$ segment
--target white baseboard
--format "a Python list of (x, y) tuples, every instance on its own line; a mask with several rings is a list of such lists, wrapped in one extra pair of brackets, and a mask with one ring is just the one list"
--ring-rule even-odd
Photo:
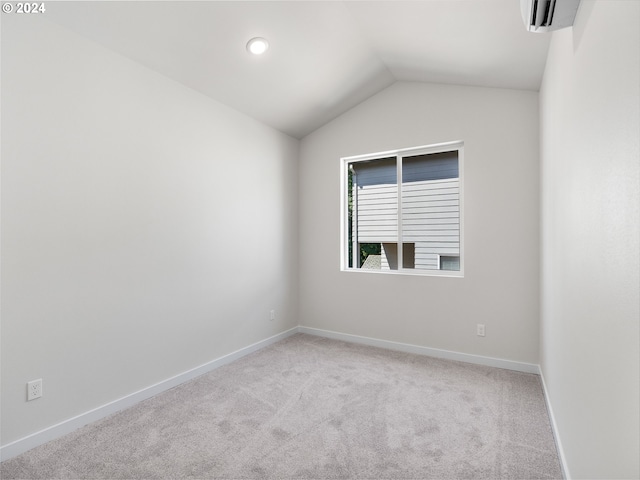
[(180, 374), (89, 411), (32, 434), (8, 444), (0, 447), (0, 461), (7, 460), (38, 446), (72, 432), (88, 424), (129, 407), (222, 366), (277, 342), (298, 332), (298, 326), (253, 344)]
[[(299, 332), (329, 338), (399, 351), (476, 364), (536, 374), (541, 373), (538, 365), (506, 360), (420, 346), (301, 326), (298, 326), (241, 349), (141, 390), (79, 415), (0, 447), (0, 461), (7, 460), (38, 446), (72, 432), (88, 424), (129, 407), (240, 358), (270, 345)], [(568, 479), (568, 474), (550, 405), (545, 388), (545, 395), (563, 466)]]
[(539, 372), (548, 412), (553, 433), (556, 443), (558, 454), (560, 460), (564, 478), (570, 480), (571, 478), (569, 469), (567, 463), (555, 418), (552, 406), (543, 374), (540, 367)]
[(532, 364), (496, 358), (463, 353), (414, 345), (343, 333), (301, 326), (297, 328), (299, 332), (334, 339), (384, 348), (399, 351), (458, 361), (475, 364), (500, 368), (522, 372), (529, 373), (539, 374), (539, 368), (537, 364)]

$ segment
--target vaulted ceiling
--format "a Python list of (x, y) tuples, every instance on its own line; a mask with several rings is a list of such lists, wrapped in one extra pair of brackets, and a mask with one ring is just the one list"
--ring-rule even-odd
[[(398, 80), (534, 90), (538, 90), (542, 77), (550, 35), (529, 33), (523, 27), (518, 0), (427, 0), (393, 1), (110, 1), (48, 2), (46, 18), (294, 137), (300, 138)], [(271, 44), (267, 53), (259, 57), (248, 54), (245, 48), (247, 41), (254, 36), (266, 37)]]

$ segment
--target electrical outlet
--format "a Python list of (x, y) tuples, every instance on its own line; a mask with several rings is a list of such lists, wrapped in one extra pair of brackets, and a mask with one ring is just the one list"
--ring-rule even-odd
[(270, 318), (269, 316), (270, 321), (274, 321), (275, 319), (275, 310), (270, 310)]
[(37, 379), (27, 383), (27, 400), (30, 401), (42, 397), (42, 390), (43, 392), (42, 383), (42, 379)]
[(477, 335), (480, 336), (484, 337), (485, 335), (485, 325), (483, 324), (477, 324)]

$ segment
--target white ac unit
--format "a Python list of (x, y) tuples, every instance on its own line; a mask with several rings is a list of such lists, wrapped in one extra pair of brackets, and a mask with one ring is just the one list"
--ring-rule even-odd
[(541, 33), (548, 32), (571, 26), (572, 26), (577, 12), (580, 0), (521, 0), (521, 7), (523, 20), (528, 31), (532, 32)]

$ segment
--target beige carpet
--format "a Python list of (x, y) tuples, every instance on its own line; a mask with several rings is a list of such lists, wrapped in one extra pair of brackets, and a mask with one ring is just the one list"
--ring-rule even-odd
[(55, 441), (1, 464), (1, 479), (37, 479), (169, 479), (176, 478), (229, 479), (259, 478), (290, 479), (535, 479), (563, 478), (538, 376), (362, 346), (302, 334), (298, 334)]

